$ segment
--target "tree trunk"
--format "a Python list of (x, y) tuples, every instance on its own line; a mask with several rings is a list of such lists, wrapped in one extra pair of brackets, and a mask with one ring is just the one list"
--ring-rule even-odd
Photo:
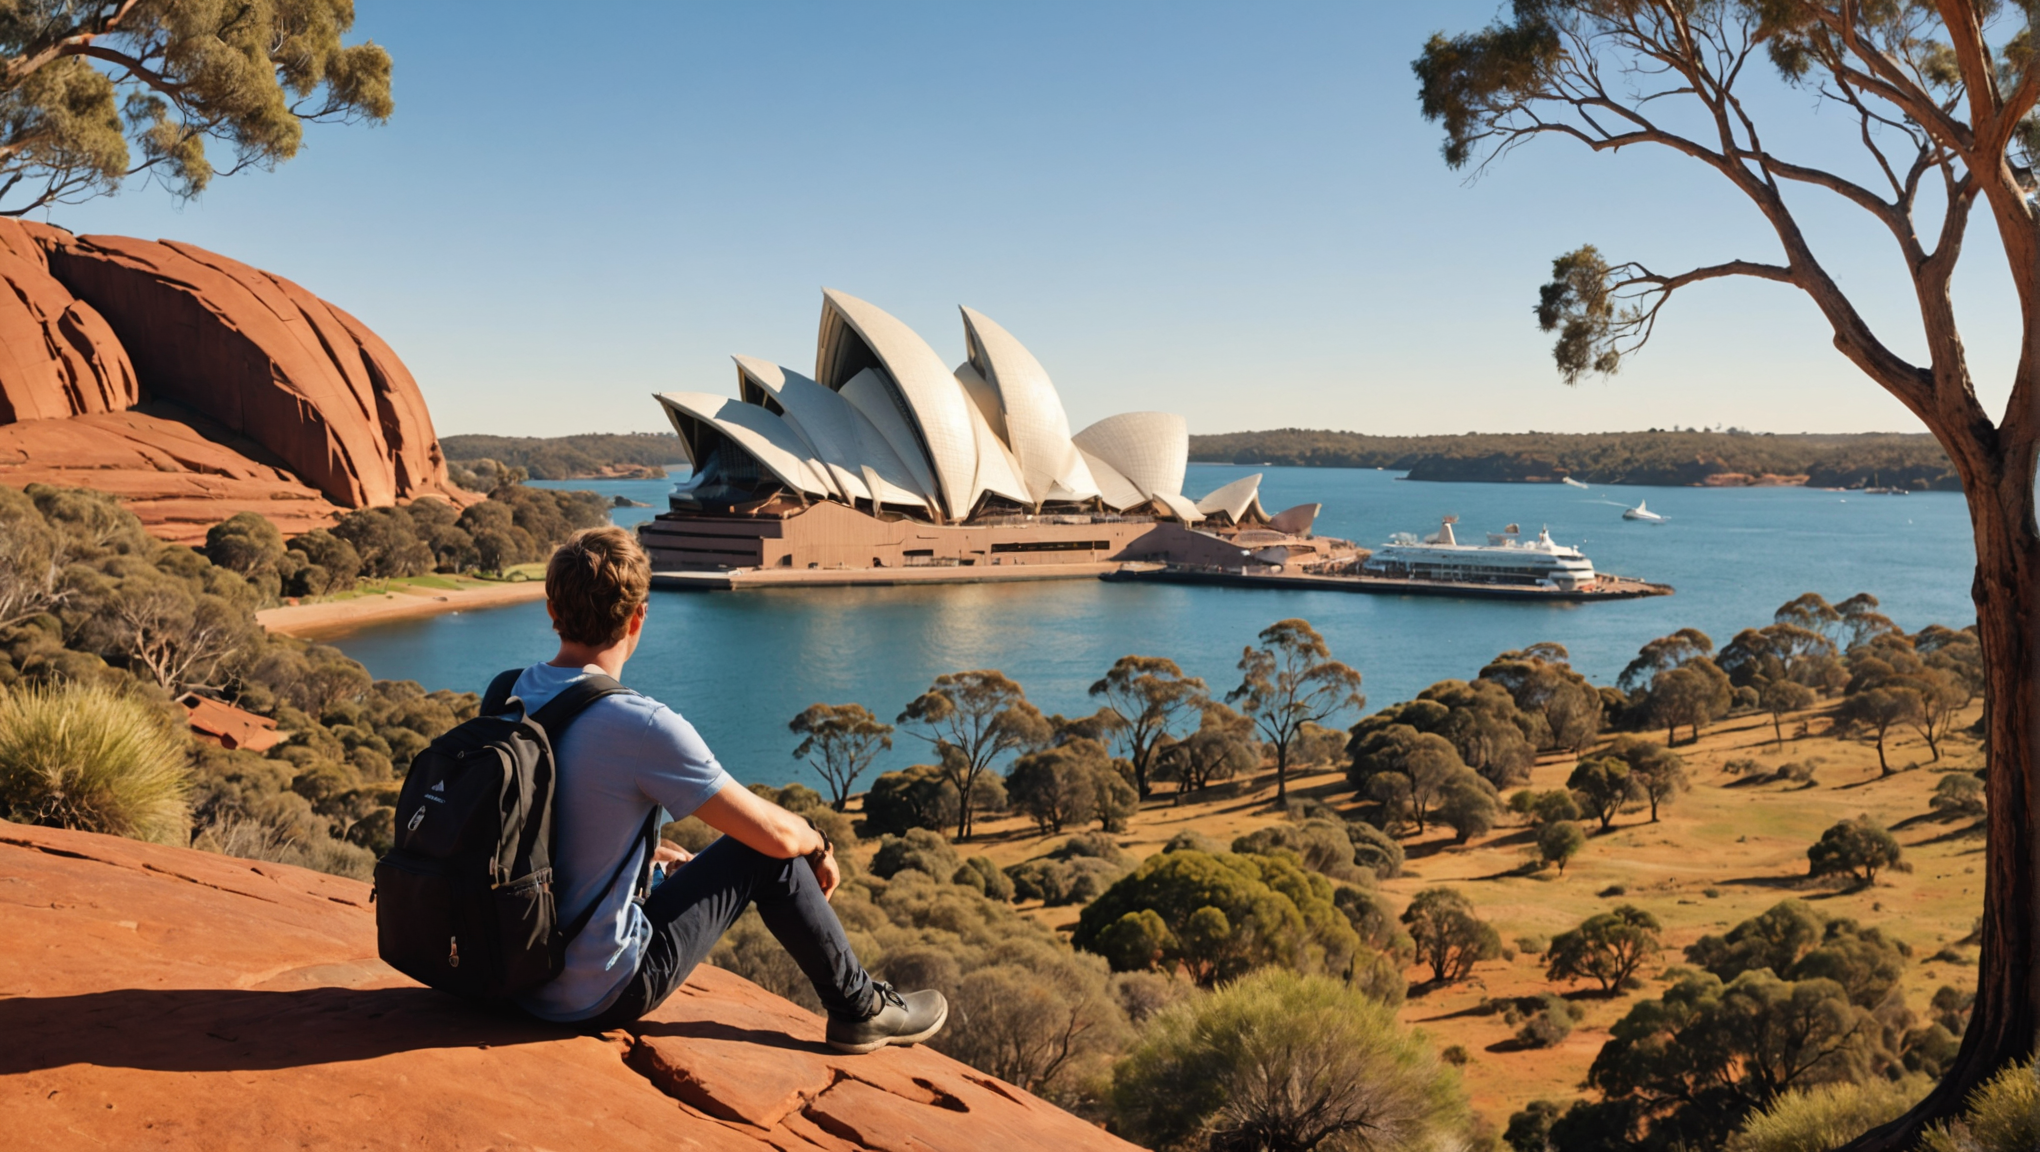
[(1781, 714), (1774, 712), (1774, 730), (1777, 745), (1781, 748), (1783, 744), (1782, 729), (1782, 719)]
[(1286, 763), (1287, 741), (1276, 743), (1276, 762), (1277, 794), (1276, 798), (1279, 803), (1286, 800)]
[(1878, 733), (1876, 744), (1880, 767), (1880, 778), (1888, 776), (1892, 774), (1886, 758), (1885, 743), (1885, 731), (1880, 729)]
[(1994, 474), (1965, 474), (1965, 491), (1971, 511), (1978, 561), (1973, 587), (1985, 672), (1987, 836), (1984, 905), (1975, 1007), (1956, 1059), (1932, 1092), (1908, 1114), (1851, 1142), (1846, 1152), (1899, 1152), (1913, 1147), (1922, 1129), (1937, 1119), (1960, 1114), (1967, 1097), (2004, 1066), (2032, 1055), (2040, 1020), (2040, 832), (2035, 823), (2040, 774), (2040, 537), (2034, 519), (2034, 473), (2031, 449), (2001, 448)]

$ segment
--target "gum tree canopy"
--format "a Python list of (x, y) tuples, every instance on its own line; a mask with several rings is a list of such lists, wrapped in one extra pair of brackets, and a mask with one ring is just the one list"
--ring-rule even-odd
[[(2031, 5), (1971, 0), (1516, 0), (1508, 15), (1482, 32), (1432, 38), (1414, 64), (1424, 115), (1443, 124), (1448, 165), (1482, 165), (1535, 138), (1548, 135), (1599, 152), (1656, 145), (1692, 160), (1695, 179), (1743, 197), (1769, 226), (1777, 247), (1768, 259), (1735, 259), (1675, 272), (1605, 259), (1591, 246), (1560, 256), (1536, 310), (1565, 381), (1615, 370), (1648, 339), (1665, 304), (1681, 287), (1740, 276), (1795, 287), (1813, 300), (1841, 353), (1922, 420), (1949, 455), (1963, 483), (1978, 554), (1973, 589), (1986, 668), (1989, 830), (1982, 955), (1975, 1019), (1945, 1080), (1914, 1112), (1857, 1140), (1854, 1150), (1908, 1148), (1926, 1121), (1959, 1112), (1962, 1099), (2000, 1067), (2031, 1052), (2040, 1015), (2040, 842), (2033, 819), (2040, 766), (2040, 537), (2035, 524), (2035, 460), (2040, 438), (2040, 215), (2032, 166), (2040, 145)], [(1910, 279), (1923, 341), (1907, 330), (1895, 339), (1927, 349), (1925, 363), (1914, 362), (1880, 335), (1828, 272), (1794, 211), (1827, 198), (1866, 214), (1889, 233)], [(1977, 398), (1949, 288), (1976, 209), (1988, 213), (2020, 304), (2021, 350), (2004, 413), (1996, 420)], [(1778, 77), (1819, 101), (1818, 121), (1855, 160), (1819, 168), (1781, 153), (1747, 96)], [(1765, 100), (1763, 116), (1811, 112), (1802, 100)]]
[[(386, 120), (392, 111), (390, 55), (375, 43), (341, 44), (354, 19), (352, 0), (16, 0), (0, 5), (0, 215), (18, 216), (51, 204), (74, 202), (114, 192), (128, 176), (147, 172), (179, 196), (196, 196), (214, 176), (273, 165), (297, 154), (305, 121)], [(207, 151), (208, 140), (225, 145), (232, 155), (221, 167)]]

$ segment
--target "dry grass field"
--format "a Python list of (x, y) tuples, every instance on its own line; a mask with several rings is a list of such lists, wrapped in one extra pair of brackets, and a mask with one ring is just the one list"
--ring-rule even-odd
[[(1944, 984), (1967, 989), (1974, 981), (1975, 948), (1959, 946), (1980, 914), (1982, 840), (1959, 835), (1964, 825), (1921, 819), (1942, 773), (1979, 768), (1982, 752), (1963, 734), (1944, 740), (1942, 759), (1933, 763), (1923, 741), (1897, 733), (1887, 750), (1896, 775), (1880, 777), (1874, 745), (1827, 736), (1828, 722), (1819, 710), (1786, 719), (1784, 746), (1775, 745), (1768, 717), (1740, 717), (1715, 723), (1696, 744), (1679, 746), (1693, 786), (1650, 823), (1647, 809), (1624, 813), (1607, 834), (1594, 834), (1564, 874), (1522, 871), (1529, 832), (1514, 819), (1466, 845), (1452, 845), (1449, 832), (1407, 840), (1407, 874), (1381, 884), (1400, 904), (1428, 885), (1451, 885), (1468, 895), (1514, 953), (1512, 958), (1484, 963), (1463, 983), (1436, 989), (1414, 988), (1402, 1016), (1442, 1047), (1461, 1045), (1470, 1057), (1463, 1074), (1477, 1109), (1498, 1125), (1531, 1099), (1573, 1097), (1613, 1023), (1640, 997), (1656, 995), (1664, 969), (1681, 962), (1681, 949), (1703, 935), (1720, 932), (1786, 898), (1805, 899), (1823, 914), (1876, 925), (1914, 949), (1904, 988), (1916, 1011)], [(1603, 999), (1591, 983), (1555, 985), (1545, 978), (1543, 959), (1515, 948), (1518, 937), (1550, 937), (1620, 902), (1644, 907), (1664, 924), (1665, 954), (1644, 970), (1645, 988)], [(1187, 827), (1222, 841), (1278, 820), (1272, 778), (1261, 778), (1225, 799), (1176, 806), (1166, 795), (1145, 805), (1118, 841), (1134, 859), (1144, 858)], [(1885, 873), (1867, 890), (1806, 881), (1806, 849), (1832, 823), (1866, 813), (1895, 831), (1913, 871)], [(1555, 1049), (1515, 1050), (1503, 1017), (1477, 1011), (1484, 998), (1562, 991), (1586, 1013), (1568, 1040)], [(964, 854), (986, 854), (1002, 867), (1047, 853), (1066, 837), (1041, 837), (1024, 818), (987, 822)], [(1753, 759), (1766, 770), (1814, 757), (1820, 758), (1813, 785), (1751, 782), (1722, 768), (1731, 759)], [(1339, 772), (1292, 777), (1290, 792), (1346, 807), (1352, 796)], [(1537, 765), (1531, 787), (1559, 789), (1572, 769), (1572, 759), (1547, 757)], [(1074, 927), (1077, 907), (1022, 909), (1059, 929)], [(1412, 967), (1412, 982), (1429, 973)]]

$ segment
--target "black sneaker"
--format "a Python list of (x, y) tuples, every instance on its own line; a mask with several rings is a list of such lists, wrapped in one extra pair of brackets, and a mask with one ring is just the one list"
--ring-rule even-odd
[(827, 1026), (827, 1042), (834, 1050), (854, 1054), (870, 1053), (888, 1045), (910, 1046), (925, 1041), (938, 1032), (946, 1021), (948, 1004), (940, 991), (926, 990), (900, 994), (887, 982), (873, 982), (880, 1006), (874, 1014), (859, 1021), (831, 1016)]

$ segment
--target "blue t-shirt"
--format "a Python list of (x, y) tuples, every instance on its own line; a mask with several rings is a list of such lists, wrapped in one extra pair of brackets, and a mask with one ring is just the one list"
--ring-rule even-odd
[[(554, 799), (556, 912), (560, 922), (570, 923), (592, 904), (596, 909), (585, 930), (570, 943), (560, 976), (516, 997), (522, 1008), (543, 1019), (565, 1022), (590, 1018), (611, 1006), (635, 971), (652, 928), (642, 909), (630, 897), (646, 864), (638, 837), (651, 810), (659, 806), (676, 819), (688, 815), (732, 780), (685, 718), (643, 695), (616, 695), (596, 701), (576, 718), (554, 749), (559, 777)], [(603, 670), (594, 666), (578, 669), (537, 663), (522, 672), (512, 692), (533, 712), (574, 682)], [(627, 852), (634, 864), (617, 874)]]

